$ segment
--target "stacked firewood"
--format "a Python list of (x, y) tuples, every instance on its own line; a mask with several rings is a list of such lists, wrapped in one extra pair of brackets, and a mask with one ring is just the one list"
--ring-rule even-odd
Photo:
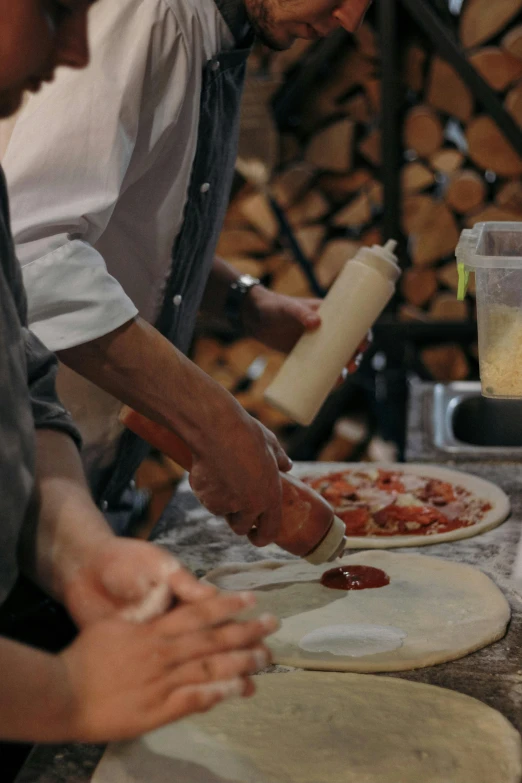
[[(467, 302), (456, 301), (457, 277), (454, 252), (461, 230), (483, 220), (522, 220), (522, 161), (490, 117), (485, 113), (456, 71), (413, 32), (402, 45), (403, 117), (403, 160), (401, 172), (402, 230), (407, 239), (407, 255), (396, 316), (399, 320), (434, 321), (460, 321), (474, 318), (473, 280)], [(369, 20), (311, 86), (294, 132), (279, 134), (279, 159), (270, 176), (269, 189), (283, 208), (320, 285), (328, 289), (346, 260), (355, 254), (360, 246), (380, 241), (384, 206), (380, 170), (384, 129), (380, 125), (380, 51), (375, 28)], [(497, 93), (510, 114), (522, 126), (522, 0), (466, 0), (457, 23), (457, 33), (468, 60)], [(241, 271), (259, 276), (276, 291), (301, 296), (311, 295), (309, 282), (281, 240), (279, 228), (263, 189), (246, 182), (232, 201), (218, 251)], [(289, 79), (303, 66), (316, 45), (299, 41), (289, 52), (276, 53), (256, 51), (252, 59), (264, 82)], [(460, 379), (470, 376), (469, 355), (458, 344), (432, 347), (423, 351), (421, 360), (436, 379)], [(271, 415), (256, 402), (256, 412), (271, 422)], [(272, 359), (270, 372), (278, 363)]]

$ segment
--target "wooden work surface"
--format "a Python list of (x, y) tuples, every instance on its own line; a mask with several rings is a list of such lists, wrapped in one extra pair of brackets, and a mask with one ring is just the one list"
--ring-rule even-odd
[[(511, 496), (513, 511), (511, 518), (495, 530), (477, 537), (448, 544), (396, 550), (441, 557), (474, 565), (489, 575), (504, 592), (511, 605), (512, 619), (506, 636), (499, 642), (456, 661), (415, 671), (387, 675), (449, 688), (477, 698), (504, 714), (522, 732), (522, 594), (513, 589), (510, 583), (510, 574), (522, 521), (522, 467), (513, 463), (475, 463), (455, 465), (499, 484)], [(211, 568), (229, 562), (250, 562), (268, 557), (286, 559), (286, 555), (274, 546), (258, 551), (235, 536), (222, 521), (213, 518), (198, 504), (185, 481), (153, 533), (153, 539), (182, 558), (188, 566), (201, 575)], [(15, 783), (88, 783), (103, 752), (103, 747), (71, 746), (36, 746)], [(284, 672), (284, 667), (271, 667)]]

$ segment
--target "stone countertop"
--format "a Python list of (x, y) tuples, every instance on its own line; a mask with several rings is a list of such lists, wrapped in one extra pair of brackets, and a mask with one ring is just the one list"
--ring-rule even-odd
[[(448, 544), (393, 550), (400, 552), (412, 552), (464, 562), (476, 566), (490, 576), (503, 591), (511, 604), (512, 618), (507, 634), (502, 640), (459, 660), (419, 670), (385, 675), (446, 687), (476, 697), (501, 712), (522, 732), (522, 591), (516, 591), (509, 580), (522, 523), (522, 467), (514, 463), (457, 462), (452, 460), (456, 467), (495, 482), (507, 492), (512, 501), (512, 514), (509, 520), (494, 530), (476, 537)], [(209, 569), (228, 562), (252, 562), (266, 558), (287, 560), (292, 558), (273, 545), (260, 551), (234, 535), (223, 521), (211, 517), (199, 504), (190, 491), (188, 482), (184, 482), (154, 531), (153, 538), (156, 542), (181, 557), (187, 565), (201, 576)], [(99, 746), (37, 746), (17, 779), (16, 783), (88, 783), (104, 750)], [(413, 402), (410, 418), (409, 461), (435, 461), (421, 449), (423, 433)], [(270, 671), (288, 671), (283, 667), (271, 667)]]

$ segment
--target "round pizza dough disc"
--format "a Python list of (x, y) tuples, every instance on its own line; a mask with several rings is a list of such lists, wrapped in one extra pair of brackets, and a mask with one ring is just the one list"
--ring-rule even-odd
[(127, 783), (140, 780), (157, 783), (169, 780), (187, 783), (519, 783), (522, 771), (521, 742), (518, 733), (502, 715), (476, 699), (445, 689), (392, 678), (344, 674), (298, 672), (255, 677), (257, 692), (253, 699), (231, 701), (204, 715), (198, 715), (151, 733), (134, 744), (122, 743), (111, 748), (95, 774), (94, 783)]
[(471, 537), (497, 527), (510, 515), (510, 500), (499, 486), (473, 475), (455, 470), (427, 464), (361, 463), (324, 463), (295, 463), (291, 473), (298, 478), (309, 477), (315, 478), (330, 473), (351, 470), (370, 472), (380, 469), (388, 471), (399, 471), (441, 480), (460, 486), (491, 504), (491, 508), (478, 523), (447, 532), (430, 535), (366, 536), (360, 537), (348, 536), (346, 549), (363, 549), (374, 548), (379, 549), (399, 547), (416, 547), (448, 542)]
[[(333, 563), (314, 566), (302, 561), (265, 561), (251, 565), (234, 564), (216, 569), (207, 574), (206, 580), (225, 590), (254, 590), (258, 599), (256, 612), (271, 612), (281, 619), (283, 625), (268, 641), (275, 663), (309, 669), (361, 672), (383, 672), (415, 669), (459, 658), (502, 637), (510, 617), (509, 604), (499, 589), (484, 573), (470, 566), (423, 555), (368, 551), (343, 557)], [(319, 581), (323, 572), (340, 565), (364, 565), (382, 569), (391, 579), (385, 587), (346, 591), (323, 587)]]

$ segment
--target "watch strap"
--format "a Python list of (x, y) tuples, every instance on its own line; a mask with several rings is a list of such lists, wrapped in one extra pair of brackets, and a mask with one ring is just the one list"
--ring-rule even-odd
[(241, 275), (230, 285), (225, 304), (225, 314), (231, 325), (238, 330), (242, 328), (241, 313), (242, 305), (245, 297), (252, 288), (260, 284), (260, 280), (248, 274)]

